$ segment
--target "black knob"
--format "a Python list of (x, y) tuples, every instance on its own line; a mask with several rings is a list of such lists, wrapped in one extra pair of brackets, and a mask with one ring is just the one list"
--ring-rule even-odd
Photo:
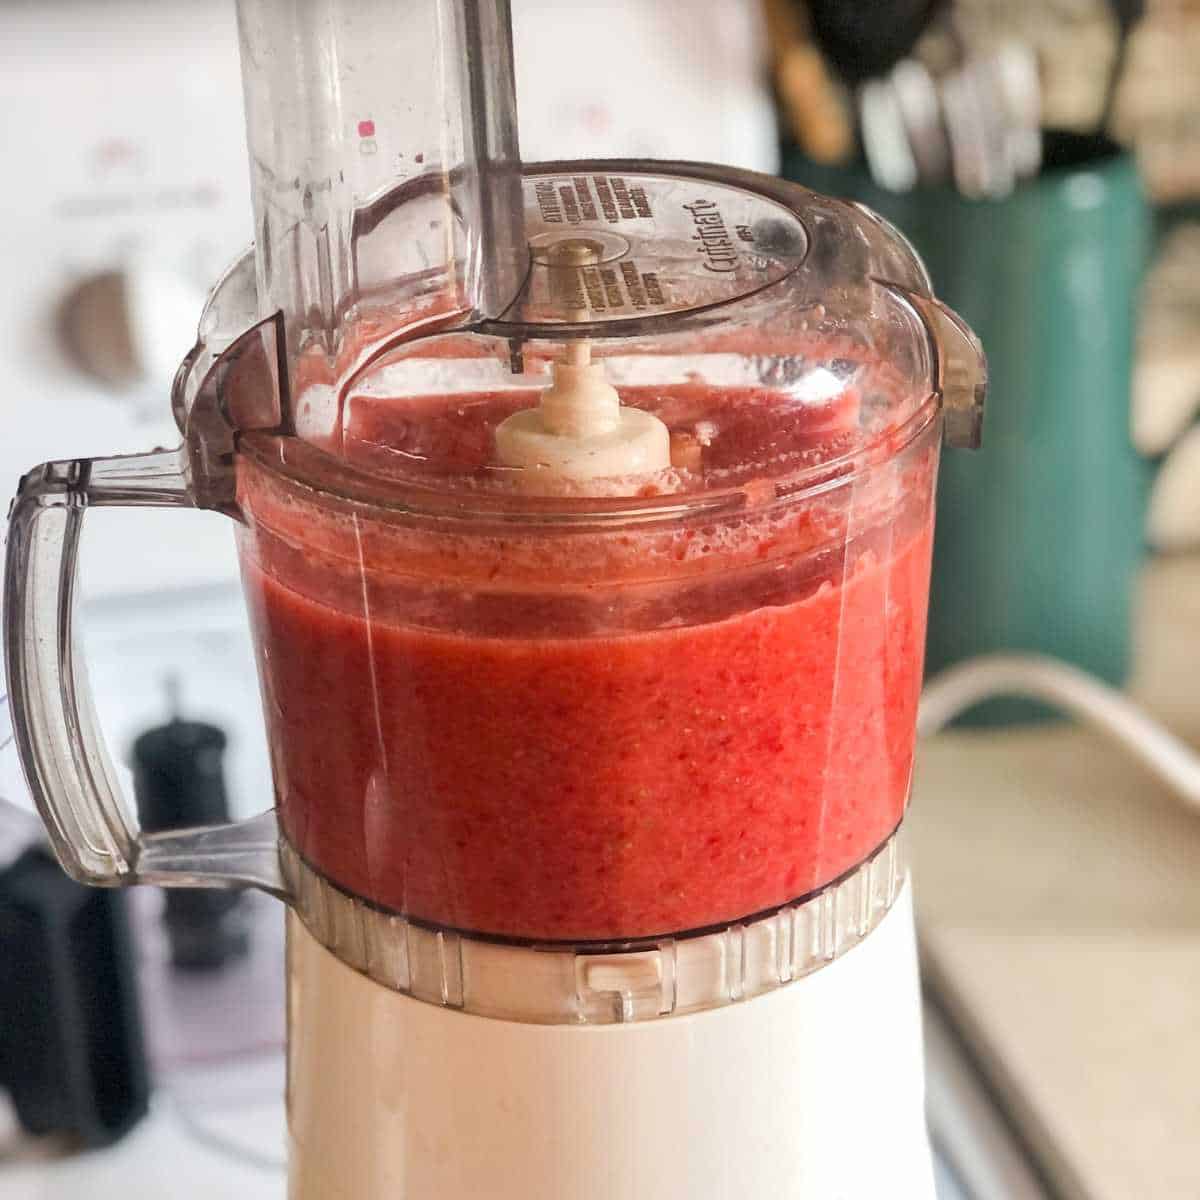
[(0, 1084), (10, 1091), (17, 1118), (27, 1133), (67, 1135), (86, 1148), (113, 1144), (146, 1113), (149, 1099), (149, 1074), (144, 1046), (133, 949), (124, 896), (119, 890), (84, 887), (66, 876), (45, 847), (31, 846), (0, 874)]
[(808, 0), (807, 6), (815, 39), (829, 61), (850, 84), (856, 85), (867, 79), (883, 75), (910, 52), (920, 37), (940, 13), (949, 6), (951, 0), (872, 0), (868, 3), (847, 4), (844, 0)]
[(223, 758), (227, 743), (226, 734), (217, 726), (176, 718), (164, 725), (150, 729), (136, 739), (133, 749), (134, 783), (141, 826), (145, 833), (228, 822), (229, 818)]
[[(176, 718), (139, 736), (132, 749), (135, 793), (142, 830), (148, 833), (226, 823), (229, 816), (224, 770), (225, 733), (214, 725)], [(242, 911), (242, 893), (215, 889), (185, 890), (169, 889), (166, 894), (164, 918), (173, 965), (182, 969), (211, 970), (245, 954), (250, 943)]]

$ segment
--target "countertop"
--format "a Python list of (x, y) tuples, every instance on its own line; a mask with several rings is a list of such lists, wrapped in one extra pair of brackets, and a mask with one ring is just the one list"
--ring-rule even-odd
[[(928, 740), (921, 748), (910, 823), (925, 970), (941, 984), (959, 1024), (1063, 1197), (1093, 1200), (1170, 1200), (1200, 1197), (1200, 816), (1097, 734), (1060, 723), (998, 731), (953, 731)], [(1141, 579), (1131, 692), (1177, 733), (1200, 747), (1200, 557), (1153, 561)]]

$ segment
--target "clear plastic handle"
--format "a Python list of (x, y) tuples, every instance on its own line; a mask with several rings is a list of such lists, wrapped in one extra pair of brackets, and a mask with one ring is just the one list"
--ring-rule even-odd
[(84, 513), (91, 506), (194, 506), (180, 450), (110, 458), (46, 463), (23, 477), (10, 514), (6, 560), (4, 637), (13, 731), (28, 783), (62, 867), (83, 883), (113, 886), (144, 882), (170, 886), (255, 886), (282, 896), (286, 891), (280, 874), (277, 825), (273, 810), (241, 823), (142, 836), (132, 808), (122, 795), (96, 720), (84, 663), (78, 654), (72, 628), (77, 555)]
[(977, 449), (982, 445), (984, 408), (988, 387), (988, 365), (980, 340), (960, 317), (930, 293), (916, 290), (879, 278), (878, 282), (911, 308), (924, 325), (929, 337), (935, 388), (942, 401), (945, 442), (951, 447)]

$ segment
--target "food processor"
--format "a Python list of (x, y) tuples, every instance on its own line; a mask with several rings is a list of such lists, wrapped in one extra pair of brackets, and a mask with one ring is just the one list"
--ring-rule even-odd
[[(17, 743), (32, 791), (64, 868), (90, 884), (264, 888), (287, 903), (289, 1191), (292, 1200), (517, 1200), (931, 1197), (912, 908), (901, 830), (910, 788), (925, 630), (935, 479), (941, 443), (978, 444), (986, 376), (971, 332), (934, 297), (922, 265), (900, 234), (867, 210), (772, 178), (703, 164), (625, 160), (522, 163), (518, 151), (508, 5), (470, 0), (240, 0), (239, 22), (257, 239), (213, 290), (171, 394), (182, 447), (123, 457), (46, 463), (24, 477), (11, 514), (6, 581), (6, 655)], [(145, 505), (211, 508), (233, 518), (254, 639), (275, 787), (274, 806), (252, 821), (181, 831), (139, 831), (99, 734), (71, 625), (76, 553), (87, 508)]]

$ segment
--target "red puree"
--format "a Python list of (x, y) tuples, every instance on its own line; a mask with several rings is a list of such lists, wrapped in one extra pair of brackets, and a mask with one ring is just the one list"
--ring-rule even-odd
[[(311, 514), (283, 537), (250, 473), (242, 482), (251, 529), (243, 541), (245, 580), (255, 622), (281, 819), (286, 835), (309, 862), (346, 889), (411, 916), (467, 930), (540, 939), (624, 938), (688, 930), (749, 915), (814, 890), (861, 862), (893, 831), (908, 795), (924, 638), (932, 523), (933, 429), (877, 474), (892, 478), (871, 528), (819, 556), (806, 546), (809, 569), (790, 575), (772, 558), (774, 577), (795, 580), (763, 603), (748, 575), (739, 605), (722, 604), (680, 626), (627, 633), (549, 631), (530, 598), (528, 578), (493, 602), (485, 632), (472, 632), (469, 602), (447, 631), (406, 623), (376, 582), (360, 582), (347, 556), (325, 560)], [(542, 546), (535, 596), (560, 588), (575, 559), (564, 545), (556, 574), (554, 552)], [(788, 535), (765, 521), (740, 532), (778, 554)], [(398, 542), (388, 563), (375, 543), (371, 565), (386, 573), (412, 561)], [(635, 533), (623, 542), (628, 559), (645, 558), (654, 535)], [(720, 576), (723, 550), (714, 545), (708, 566)], [(811, 514), (786, 529), (814, 529)], [(797, 508), (837, 504), (827, 499), (802, 501)], [(308, 541), (298, 556), (284, 542)]]

